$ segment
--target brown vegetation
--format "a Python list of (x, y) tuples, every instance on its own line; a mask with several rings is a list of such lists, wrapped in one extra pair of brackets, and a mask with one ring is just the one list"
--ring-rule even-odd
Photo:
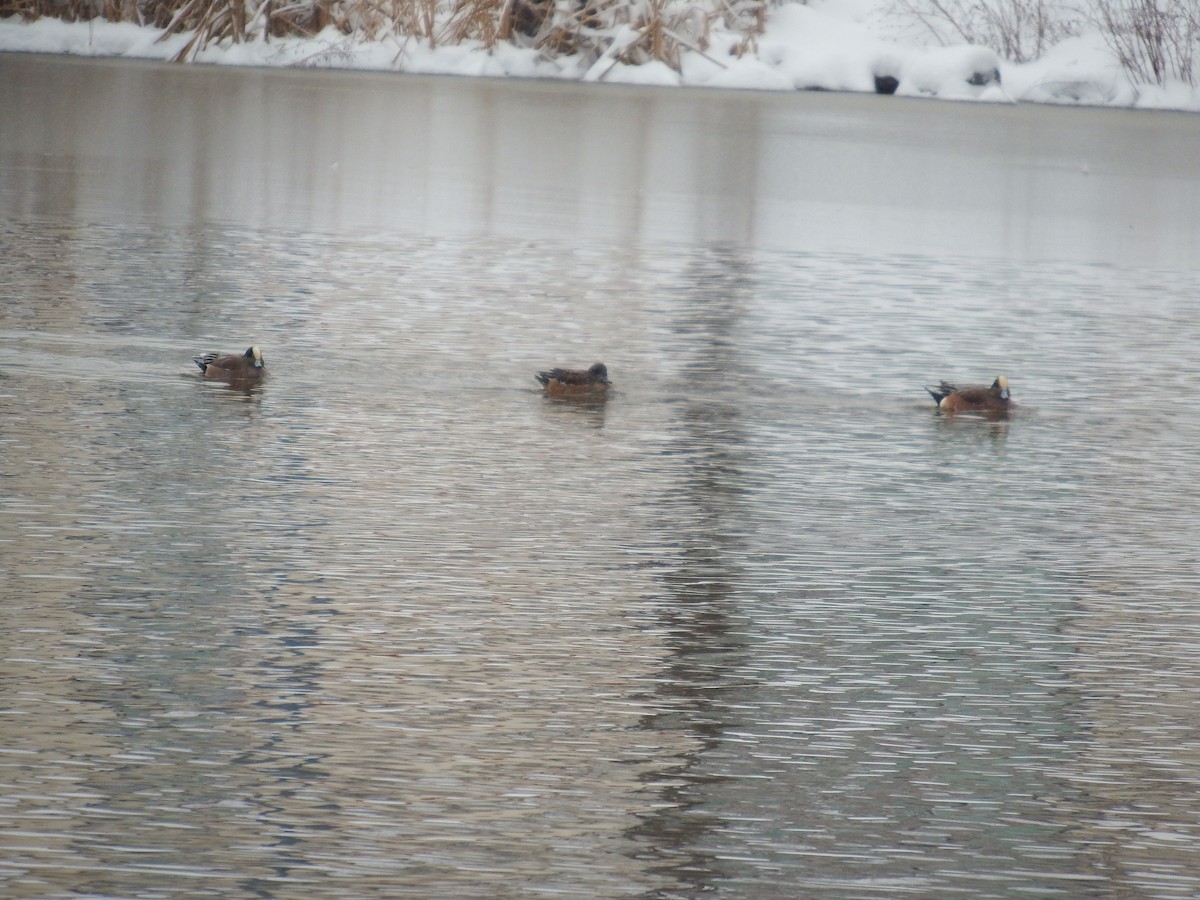
[[(617, 63), (640, 64), (656, 59), (678, 71), (684, 51), (699, 52), (723, 66), (718, 54), (710, 54), (711, 39), (716, 25), (736, 39), (725, 51), (737, 55), (754, 51), (769, 8), (779, 0), (435, 0), (0, 0), (0, 17), (125, 21), (164, 29), (163, 37), (183, 33), (191, 35), (176, 59), (191, 59), (209, 45), (315, 34), (329, 27), (367, 41), (389, 36), (423, 41), (433, 46), (473, 41), (491, 49), (504, 40), (539, 50), (549, 57), (575, 53), (588, 65), (601, 61), (600, 78)], [(892, 0), (895, 16), (925, 27), (938, 40), (986, 45), (1013, 63), (1035, 59), (1060, 40), (1080, 32), (1084, 21), (1099, 27), (1123, 66), (1135, 81), (1163, 84), (1177, 78), (1195, 86), (1200, 78), (1196, 63), (1200, 34), (1200, 0), (986, 0)]]
[(541, 50), (550, 56), (572, 52), (591, 62), (604, 58), (635, 64), (657, 59), (678, 70), (683, 50), (707, 51), (713, 25), (719, 22), (740, 39), (733, 52), (740, 53), (752, 48), (763, 26), (769, 0), (642, 0), (636, 4), (625, 0), (387, 0), (0, 0), (0, 17), (18, 15), (29, 20), (45, 16), (74, 21), (102, 18), (112, 21), (128, 21), (164, 29), (164, 37), (183, 32), (192, 35), (176, 59), (190, 59), (210, 44), (315, 34), (331, 26), (345, 34), (371, 41), (389, 35), (425, 41), (431, 46), (477, 41), (488, 49), (505, 40)]

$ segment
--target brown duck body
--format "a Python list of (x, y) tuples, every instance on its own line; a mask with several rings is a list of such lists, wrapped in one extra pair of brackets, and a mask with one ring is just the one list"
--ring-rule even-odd
[(194, 359), (204, 378), (230, 382), (244, 382), (261, 380), (267, 373), (261, 350), (256, 346), (252, 346), (242, 354), (220, 355), (216, 353), (209, 353)]
[(611, 385), (605, 365), (598, 362), (586, 370), (573, 370), (556, 368), (538, 373), (535, 377), (542, 384), (546, 394), (556, 396), (584, 396), (600, 394), (607, 392)]
[(998, 376), (991, 386), (970, 386), (959, 388), (943, 380), (937, 387), (926, 387), (941, 411), (950, 413), (967, 412), (995, 415), (1007, 414), (1012, 404), (1006, 376)]

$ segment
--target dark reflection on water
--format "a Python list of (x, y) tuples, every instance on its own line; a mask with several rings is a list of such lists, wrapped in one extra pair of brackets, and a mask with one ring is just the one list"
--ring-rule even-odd
[(679, 885), (674, 890), (688, 894), (705, 892), (728, 877), (728, 867), (707, 846), (724, 825), (722, 812), (710, 804), (710, 789), (718, 779), (706, 762), (741, 721), (731, 700), (754, 689), (755, 678), (747, 673), (751, 645), (737, 623), (738, 585), (744, 580), (738, 561), (746, 551), (739, 496), (750, 487), (752, 469), (738, 402), (730, 393), (730, 380), (746, 376), (748, 360), (739, 360), (734, 335), (752, 291), (750, 261), (742, 254), (723, 251), (689, 260), (680, 285), (680, 306), (673, 329), (683, 359), (672, 384), (674, 433), (662, 450), (670, 475), (656, 500), (668, 525), (663, 539), (673, 544), (658, 561), (666, 599), (661, 611), (666, 656), (659, 693), (665, 710), (646, 719), (644, 727), (656, 731), (684, 730), (699, 743), (673, 765), (652, 774), (650, 781), (660, 789), (663, 805), (629, 832), (640, 854)]
[[(0, 597), (0, 885), (5, 895), (580, 896), (1193, 896), (1199, 893), (1197, 569), (1200, 420), (1186, 401), (1197, 378), (1197, 270), (890, 253), (752, 251), (737, 243), (662, 244), (503, 234), (457, 236), (144, 221), (119, 204), (111, 218), (8, 214), (0, 225)], [(1008, 421), (938, 416), (921, 385), (942, 379), (981, 381), (1007, 374), (1020, 407)], [(616, 389), (602, 402), (562, 402), (541, 396), (534, 371), (606, 361)], [(248, 392), (200, 380), (192, 355), (263, 346), (272, 376)]]

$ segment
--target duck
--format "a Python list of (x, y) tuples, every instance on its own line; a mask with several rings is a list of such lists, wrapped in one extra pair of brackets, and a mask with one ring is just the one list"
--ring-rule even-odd
[(251, 346), (242, 354), (234, 354), (222, 355), (212, 352), (193, 358), (204, 378), (208, 379), (235, 382), (256, 381), (262, 379), (267, 373), (262, 353), (259, 347)]
[(940, 411), (949, 413), (966, 412), (981, 413), (991, 415), (1004, 415), (1010, 410), (1012, 403), (1007, 378), (1002, 375), (997, 377), (990, 387), (980, 386), (968, 386), (960, 388), (945, 381), (940, 382), (939, 386), (925, 388), (933, 398)]
[(608, 390), (612, 384), (609, 378), (606, 366), (600, 361), (585, 370), (575, 370), (556, 368), (537, 373), (534, 377), (543, 385), (546, 395), (559, 396), (582, 396), (602, 394)]

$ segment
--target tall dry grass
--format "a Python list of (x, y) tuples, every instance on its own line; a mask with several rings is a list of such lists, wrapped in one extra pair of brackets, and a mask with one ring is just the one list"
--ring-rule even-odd
[(764, 25), (768, 5), (779, 0), (479, 0), (0, 0), (0, 16), (20, 15), (27, 20), (47, 16), (73, 21), (103, 18), (112, 21), (127, 21), (165, 29), (163, 37), (186, 33), (190, 37), (176, 59), (192, 59), (208, 45), (264, 40), (286, 35), (313, 35), (329, 27), (362, 40), (376, 40), (386, 36), (419, 40), (433, 47), (472, 41), (491, 49), (503, 40), (538, 49), (549, 56), (577, 53), (586, 62), (605, 60), (637, 64), (656, 59), (677, 70), (684, 50), (706, 52), (715, 25), (738, 36), (735, 54), (752, 48)]
[[(588, 68), (598, 63), (599, 78), (619, 63), (642, 64), (656, 59), (678, 71), (685, 51), (703, 53), (719, 65), (726, 65), (724, 56), (755, 51), (769, 7), (784, 0), (433, 0), (0, 0), (0, 17), (126, 21), (164, 29), (164, 36), (187, 33), (188, 39), (176, 59), (192, 59), (207, 46), (295, 35), (314, 35), (329, 27), (358, 40), (376, 40), (386, 37), (422, 41), (433, 47), (471, 41), (489, 49), (504, 41), (535, 48), (549, 58), (572, 53)], [(1200, 79), (1200, 0), (893, 0), (893, 15), (924, 27), (942, 43), (964, 41), (991, 47), (1004, 58), (1018, 63), (1035, 59), (1061, 39), (1079, 33), (1086, 23), (1099, 28), (1132, 80), (1160, 84), (1175, 78), (1196, 86)], [(717, 29), (735, 41), (712, 52), (712, 38)]]

